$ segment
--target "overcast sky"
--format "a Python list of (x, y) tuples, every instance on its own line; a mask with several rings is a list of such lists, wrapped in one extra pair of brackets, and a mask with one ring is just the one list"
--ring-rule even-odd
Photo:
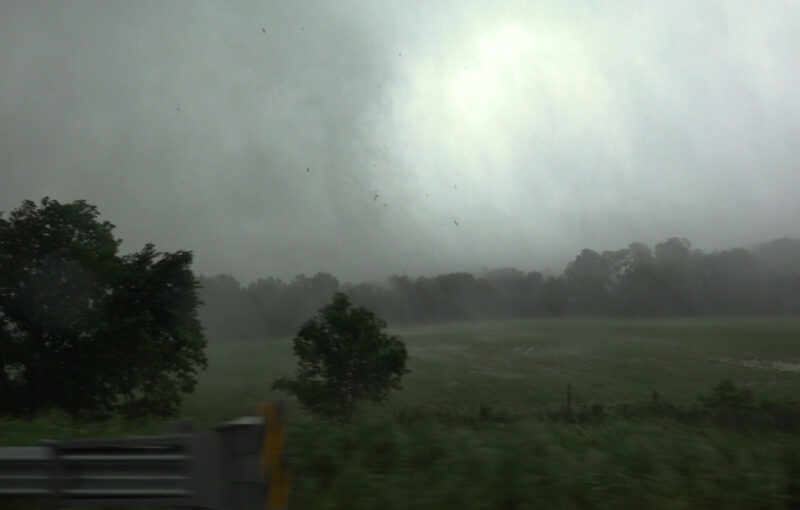
[(162, 250), (191, 249), (200, 274), (229, 273), (246, 282), (267, 275), (285, 277), (324, 270), (350, 281), (378, 279), (401, 271), (414, 275), (504, 266), (557, 271), (582, 248), (613, 249), (637, 240), (652, 244), (673, 236), (686, 237), (697, 247), (713, 251), (800, 233), (800, 1), (465, 2), (447, 1), (360, 2), (230, 1), (218, 2), (0, 1), (0, 211), (8, 212), (26, 199), (88, 200), (116, 227), (126, 253), (153, 241)]

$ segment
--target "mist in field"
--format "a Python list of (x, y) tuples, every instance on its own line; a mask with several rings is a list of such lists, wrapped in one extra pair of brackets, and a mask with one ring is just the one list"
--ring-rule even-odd
[(229, 273), (245, 283), (265, 276), (288, 277), (325, 271), (350, 282), (368, 281), (394, 274), (431, 275), (505, 266), (558, 274), (581, 249), (612, 250), (636, 240), (652, 245), (672, 237), (691, 239), (695, 248), (714, 251), (800, 235), (799, 113), (800, 6), (796, 3), (676, 2), (654, 4), (559, 2), (302, 2), (34, 2), (17, 2), (0, 5), (0, 210), (8, 212), (26, 198), (84, 199), (98, 206), (130, 250), (152, 241), (162, 250), (192, 249), (198, 273)]

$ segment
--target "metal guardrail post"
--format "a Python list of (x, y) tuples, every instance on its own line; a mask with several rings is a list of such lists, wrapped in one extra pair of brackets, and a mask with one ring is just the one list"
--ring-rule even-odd
[(256, 417), (244, 417), (218, 426), (215, 430), (219, 438), (223, 455), (220, 463), (223, 467), (223, 479), (225, 498), (227, 505), (226, 510), (242, 510), (263, 509), (267, 494), (267, 486), (260, 470), (260, 463), (263, 433), (263, 423), (261, 419)]

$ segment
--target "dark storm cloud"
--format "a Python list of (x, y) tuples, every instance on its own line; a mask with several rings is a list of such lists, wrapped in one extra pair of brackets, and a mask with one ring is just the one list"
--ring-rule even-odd
[(583, 247), (616, 248), (635, 240), (655, 242), (676, 234), (711, 249), (800, 234), (794, 220), (800, 212), (798, 100), (800, 9), (790, 2), (751, 3), (550, 3), (422, 2), (239, 2), (4, 2), (0, 10), (0, 210), (8, 211), (26, 198), (88, 199), (115, 225), (127, 251), (153, 240), (161, 249), (194, 249), (199, 272), (229, 272), (243, 279), (327, 270), (348, 279), (376, 278), (393, 272), (426, 273), (504, 265), (533, 269), (557, 266)]
[(8, 210), (24, 198), (37, 198), (47, 194), (63, 200), (86, 197), (116, 224), (129, 249), (151, 240), (166, 249), (193, 248), (202, 269), (247, 275), (347, 268), (349, 254), (335, 245), (357, 242), (368, 251), (371, 240), (363, 238), (362, 210), (372, 195), (370, 173), (383, 164), (379, 153), (364, 136), (372, 121), (367, 112), (379, 101), (388, 72), (382, 66), (380, 45), (364, 22), (332, 6), (248, 3), (57, 3), (5, 5), (2, 25), (2, 148), (2, 208)]

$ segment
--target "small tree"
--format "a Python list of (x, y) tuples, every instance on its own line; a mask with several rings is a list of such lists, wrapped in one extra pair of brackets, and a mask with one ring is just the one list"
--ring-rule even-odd
[(706, 396), (702, 395), (698, 397), (701, 403), (707, 408), (714, 411), (727, 411), (749, 409), (755, 407), (755, 400), (752, 394), (748, 389), (735, 386), (730, 380), (724, 379), (715, 387), (714, 387), (710, 396)]
[(339, 292), (334, 295), (330, 303), (323, 307), (316, 316), (303, 324), (294, 340), (294, 352), (300, 360), (295, 379), (281, 378), (274, 383), (273, 388), (295, 395), (303, 407), (317, 414), (349, 420), (355, 410), (356, 402), (362, 400), (377, 402), (384, 400), (391, 389), (400, 389), (400, 379), (406, 372), (407, 351), (399, 337), (387, 335), (381, 331), (387, 326), (385, 322), (363, 307), (352, 307), (348, 296)]
[(130, 416), (174, 414), (179, 408), (182, 393), (193, 391), (197, 369), (206, 367), (205, 342), (196, 312), (199, 305), (196, 280), (191, 270), (191, 252), (158, 253), (151, 244), (132, 254), (120, 257), (117, 252), (120, 241), (113, 237), (113, 224), (98, 221), (98, 209), (82, 201), (63, 204), (45, 197), (39, 205), (27, 200), (6, 219), (0, 215), (0, 414), (32, 414), (47, 408), (58, 408), (77, 415), (103, 416), (116, 411)]

